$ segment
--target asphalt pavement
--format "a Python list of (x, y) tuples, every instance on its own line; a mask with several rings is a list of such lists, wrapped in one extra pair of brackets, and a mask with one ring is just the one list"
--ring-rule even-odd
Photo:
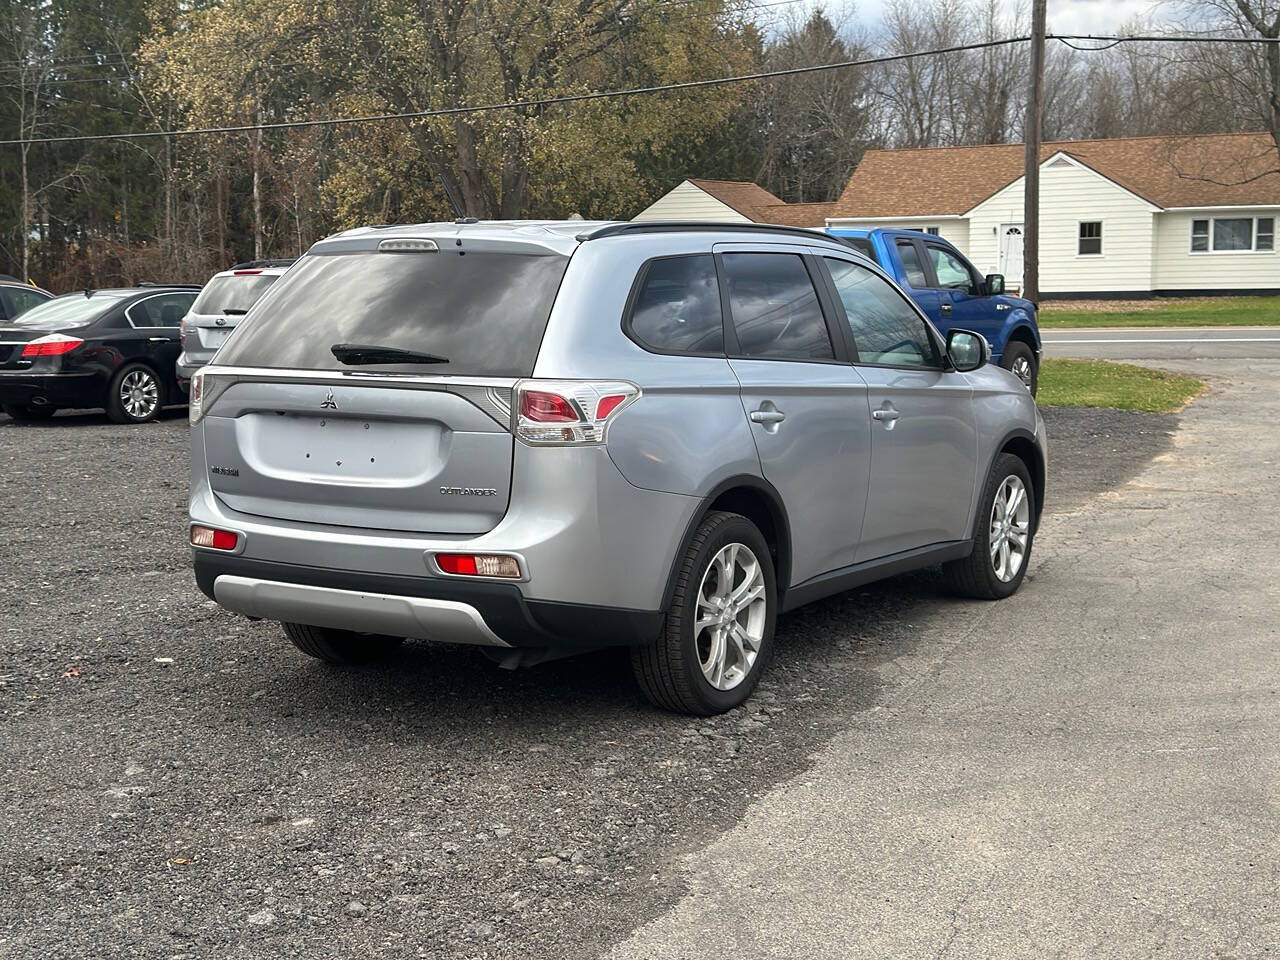
[[(101, 957), (178, 958), (589, 958), (599, 956), (685, 895), (684, 857), (725, 835), (773, 787), (808, 771), (822, 745), (842, 731), (885, 737), (901, 684), (927, 670), (936, 676), (915, 701), (926, 718), (892, 729), (908, 743), (906, 771), (928, 780), (929, 758), (911, 754), (911, 742), (938, 734), (927, 721), (932, 696), (943, 713), (976, 682), (966, 657), (950, 691), (948, 656), (995, 657), (1040, 634), (1039, 618), (1074, 621), (1079, 609), (1043, 605), (1042, 595), (1066, 590), (1073, 604), (1142, 608), (1126, 579), (1091, 597), (1034, 559), (1030, 589), (996, 608), (956, 601), (930, 571), (867, 586), (779, 618), (777, 655), (751, 703), (722, 717), (695, 720), (650, 709), (635, 691), (624, 659), (607, 652), (504, 673), (470, 649), (413, 643), (387, 663), (361, 669), (332, 669), (296, 653), (273, 624), (248, 622), (211, 605), (194, 587), (185, 539), (187, 427), (180, 409), (147, 426), (115, 426), (100, 414), (61, 413), (48, 424), (20, 426), (0, 416), (0, 956), (17, 960)], [(1172, 448), (1176, 417), (1107, 410), (1046, 410), (1055, 461), (1044, 556), (1075, 527), (1065, 514), (1117, 488)], [(887, 794), (848, 811), (882, 839), (870, 848), (886, 876), (915, 867), (892, 820), (910, 798)], [(1062, 685), (1087, 672), (1087, 660), (1069, 656), (1040, 665), (1038, 640), (1009, 664), (991, 661), (993, 699), (1019, 693), (1009, 674), (1018, 663), (1041, 682)], [(940, 757), (939, 782), (961, 761), (978, 773), (993, 762), (987, 744), (975, 742), (970, 759)], [(1245, 525), (1225, 540), (1244, 553), (1264, 528)], [(1118, 648), (1137, 634), (1117, 611), (1111, 636)], [(1023, 722), (1026, 736), (1049, 736), (1034, 704)], [(701, 944), (697, 957), (726, 956), (723, 937)], [(800, 903), (799, 887), (779, 887), (777, 905)], [(816, 820), (793, 824), (826, 842)], [(1109, 564), (1119, 547), (1106, 543), (1097, 562)], [(1229, 824), (1222, 800), (1205, 813)], [(1126, 697), (1127, 676), (1112, 691)]]
[[(684, 862), (688, 892), (674, 908), (612, 951), (612, 960), (666, 960), (712, 956), (743, 958), (1112, 957), (1239, 960), (1280, 956), (1280, 553), (1280, 401), (1278, 361), (1161, 363), (1163, 367), (1212, 376), (1212, 390), (1185, 411), (1172, 447), (1130, 482), (1047, 518), (1036, 541), (1031, 576), (1014, 602), (958, 604), (919, 623), (920, 644), (876, 664), (877, 695), (862, 717), (818, 752), (810, 769), (753, 803), (741, 825)], [(1091, 454), (1057, 450), (1058, 460)]]
[(1223, 327), (1066, 328), (1062, 327), (1044, 327), (1041, 331), (1045, 356), (1126, 360), (1197, 359), (1280, 359), (1280, 326), (1264, 327)]

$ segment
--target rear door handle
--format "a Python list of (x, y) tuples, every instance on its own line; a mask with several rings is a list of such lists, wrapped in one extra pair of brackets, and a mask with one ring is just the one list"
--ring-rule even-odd
[(169, 342), (171, 338), (165, 337), (151, 337), (148, 339), (152, 342)]

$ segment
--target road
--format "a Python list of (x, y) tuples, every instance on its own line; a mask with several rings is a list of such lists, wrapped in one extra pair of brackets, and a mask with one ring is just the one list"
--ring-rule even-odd
[(715, 955), (742, 958), (1086, 957), (1259, 958), (1280, 954), (1280, 637), (1276, 587), (1280, 574), (1280, 430), (1257, 427), (1280, 420), (1279, 362), (1172, 361), (1161, 366), (1213, 376), (1213, 390), (1186, 411), (1172, 448), (1131, 482), (1043, 523), (1032, 574), (1016, 603), (970, 604), (921, 625), (920, 645), (879, 666), (881, 693), (859, 721), (817, 753), (811, 769), (755, 802), (740, 826), (685, 861), (687, 894), (675, 907), (613, 950), (612, 960), (671, 960)]
[(1052, 327), (1042, 328), (1042, 337), (1046, 356), (1126, 360), (1139, 359), (1166, 359), (1233, 358), (1280, 359), (1280, 327), (1255, 327), (1074, 328)]

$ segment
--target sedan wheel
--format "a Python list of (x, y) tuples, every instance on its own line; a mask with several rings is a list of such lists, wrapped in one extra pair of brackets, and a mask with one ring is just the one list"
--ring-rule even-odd
[(141, 423), (155, 418), (165, 402), (163, 386), (152, 369), (144, 365), (136, 364), (120, 371), (114, 379), (108, 394), (106, 408), (109, 418), (118, 423)]

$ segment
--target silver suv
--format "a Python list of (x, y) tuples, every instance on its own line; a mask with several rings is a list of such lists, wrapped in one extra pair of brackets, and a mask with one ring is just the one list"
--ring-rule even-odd
[(601, 645), (627, 645), (640, 688), (658, 706), (700, 715), (725, 711), (747, 699), (772, 652), (777, 614), (869, 581), (939, 563), (961, 594), (994, 599), (1015, 593), (1027, 568), (1045, 487), (1046, 437), (1034, 401), (1015, 375), (988, 363), (989, 347), (979, 335), (957, 330), (945, 341), (879, 268), (838, 240), (800, 229), (715, 224), (466, 222), (355, 229), (317, 243), (271, 291), (192, 384), (191, 540), (198, 586), (224, 608), (277, 622), (302, 652), (336, 664), (367, 660), (390, 652), (405, 637), (475, 644), (509, 668)]
[(216, 352), (258, 299), (278, 280), (295, 261), (290, 259), (256, 261), (238, 264), (213, 276), (205, 285), (181, 324), (180, 333), (181, 353), (177, 359), (176, 376), (179, 386), (188, 391), (190, 380), (199, 368), (211, 362)]

